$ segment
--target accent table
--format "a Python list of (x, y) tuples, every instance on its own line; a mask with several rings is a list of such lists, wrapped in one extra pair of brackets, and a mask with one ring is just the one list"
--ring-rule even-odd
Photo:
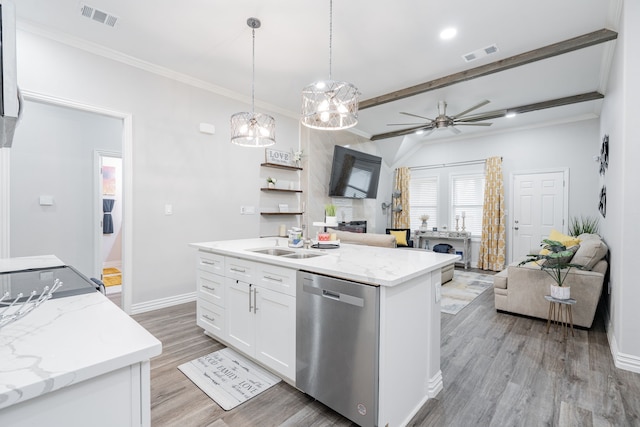
[(561, 325), (566, 338), (568, 335), (568, 327), (570, 327), (572, 336), (574, 336), (572, 314), (572, 305), (575, 305), (577, 301), (573, 298), (565, 299), (558, 299), (546, 294), (544, 298), (549, 302), (549, 312), (547, 326), (547, 335), (549, 332), (551, 322), (554, 322), (556, 326)]
[(471, 233), (466, 231), (417, 231), (414, 238), (418, 241), (417, 248), (423, 248), (423, 242), (427, 243), (425, 249), (429, 249), (429, 240), (443, 241), (454, 240), (462, 241), (463, 248), (462, 259), (462, 263), (465, 269), (469, 268), (471, 264)]

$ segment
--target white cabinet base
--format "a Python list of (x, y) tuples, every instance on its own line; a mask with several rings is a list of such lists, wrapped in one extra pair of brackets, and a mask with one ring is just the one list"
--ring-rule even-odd
[(84, 427), (90, 425), (94, 427), (105, 427), (150, 426), (150, 366), (148, 361), (136, 364), (60, 389), (0, 410), (0, 424), (4, 426), (21, 427), (46, 426)]

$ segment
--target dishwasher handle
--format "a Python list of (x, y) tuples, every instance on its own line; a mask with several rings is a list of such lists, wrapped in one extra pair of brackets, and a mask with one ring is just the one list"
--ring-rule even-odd
[(308, 294), (315, 295), (319, 297), (326, 298), (337, 302), (349, 304), (358, 307), (364, 307), (364, 298), (352, 295), (345, 292), (338, 292), (305, 284), (304, 284), (302, 288), (303, 292)]
[(322, 291), (322, 295), (323, 297), (332, 299), (340, 301), (340, 294), (338, 293), (332, 292), (328, 290), (324, 289)]

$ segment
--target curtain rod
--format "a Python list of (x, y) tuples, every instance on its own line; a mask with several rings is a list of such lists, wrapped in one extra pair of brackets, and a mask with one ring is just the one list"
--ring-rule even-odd
[[(485, 164), (487, 159), (479, 159), (477, 160), (473, 160), (457, 162), (437, 164), (419, 166), (409, 167), (410, 170), (422, 170), (438, 168), (442, 168), (460, 166), (480, 164)], [(502, 156), (501, 159), (502, 161)]]

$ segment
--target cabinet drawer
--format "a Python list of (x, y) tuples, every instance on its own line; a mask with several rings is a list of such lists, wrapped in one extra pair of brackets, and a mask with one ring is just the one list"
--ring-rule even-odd
[(225, 257), (220, 255), (205, 252), (201, 251), (197, 251), (197, 269), (203, 271), (224, 275), (224, 263)]
[(231, 258), (227, 257), (225, 261), (225, 266), (226, 272), (225, 276), (228, 277), (244, 281), (245, 282), (250, 282), (250, 280), (253, 276), (255, 272), (256, 268), (256, 264), (250, 261), (235, 258)]
[(296, 289), (296, 270), (288, 268), (265, 264), (260, 264), (255, 276), (254, 283), (265, 288), (278, 292), (284, 293), (295, 297)]
[(222, 339), (226, 339), (225, 314), (225, 310), (220, 307), (201, 299), (197, 300), (197, 325), (213, 335)]
[(205, 271), (198, 271), (197, 280), (198, 288), (198, 297), (223, 307), (225, 306), (225, 294), (224, 277), (222, 276)]

